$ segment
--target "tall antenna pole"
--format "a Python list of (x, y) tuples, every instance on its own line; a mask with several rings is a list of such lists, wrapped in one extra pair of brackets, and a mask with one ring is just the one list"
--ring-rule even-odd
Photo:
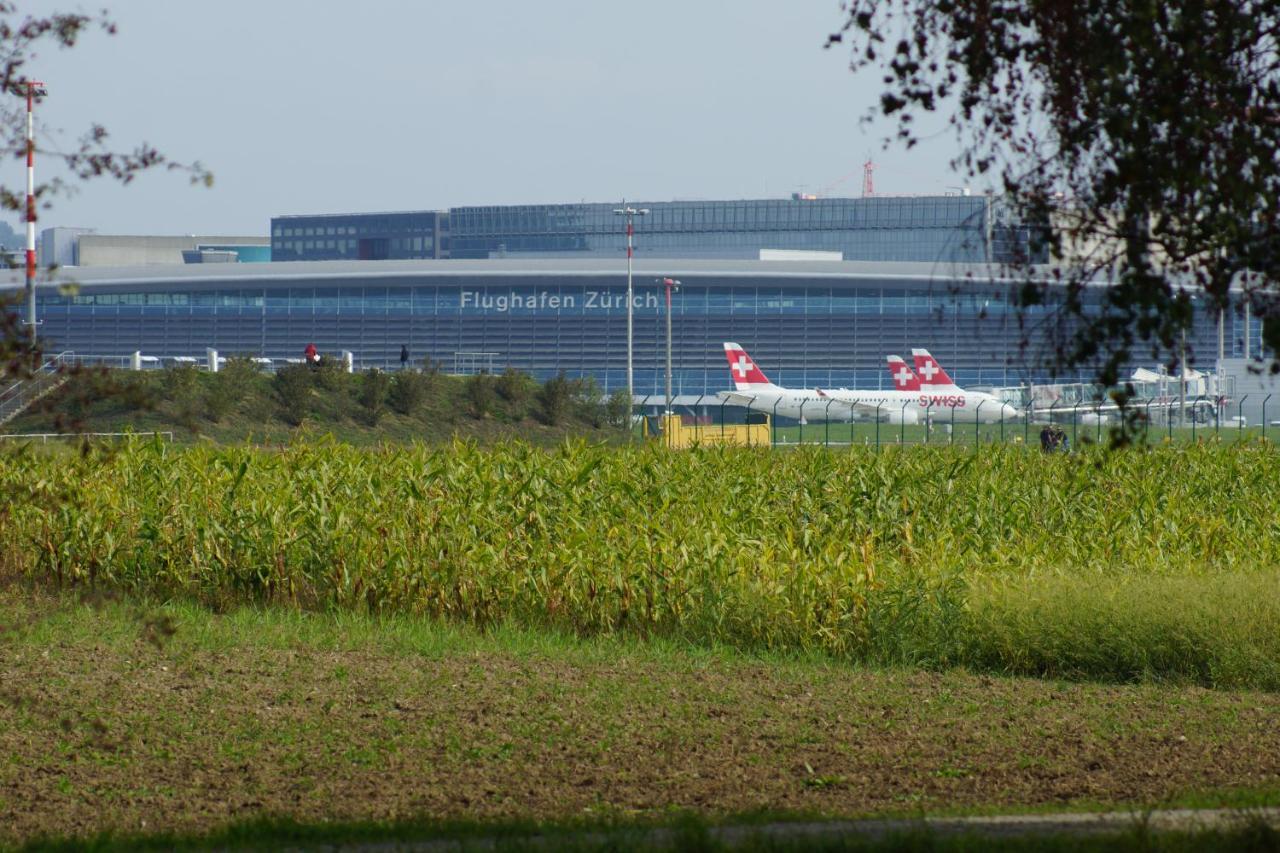
[(863, 165), (863, 176), (862, 197), (867, 198), (874, 196), (873, 174), (875, 165), (869, 156)]
[(635, 216), (648, 214), (648, 209), (639, 209), (626, 205), (624, 200), (622, 208), (614, 209), (614, 214), (626, 216), (627, 287), (626, 296), (627, 368), (626, 366), (628, 403), (627, 410), (627, 428), (630, 435), (634, 394), (633, 375), (633, 293), (632, 275), (634, 220)]
[(27, 323), (30, 327), (30, 338), (35, 341), (37, 328), (35, 281), (36, 275), (35, 234), (36, 212), (34, 174), (34, 159), (35, 149), (33, 112), (35, 94), (44, 95), (43, 83), (36, 81), (25, 81), (27, 105), (27, 193), (26, 216), (26, 273)]

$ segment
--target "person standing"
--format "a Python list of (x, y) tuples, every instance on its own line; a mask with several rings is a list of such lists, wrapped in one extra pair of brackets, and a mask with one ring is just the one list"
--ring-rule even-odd
[(319, 354), (316, 346), (313, 342), (309, 342), (304, 350), (304, 358), (307, 364), (314, 365), (319, 362)]
[(409, 361), (409, 353), (407, 345), (402, 344), (400, 355), (400, 360), (401, 370), (406, 369)]

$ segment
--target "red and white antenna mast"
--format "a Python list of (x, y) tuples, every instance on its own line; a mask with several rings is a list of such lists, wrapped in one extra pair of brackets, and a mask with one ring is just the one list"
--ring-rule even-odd
[(869, 157), (863, 164), (863, 175), (862, 198), (874, 197), (873, 173), (876, 166)]
[(18, 84), (26, 87), (27, 113), (27, 153), (26, 260), (27, 323), (30, 327), (30, 335), (34, 342), (37, 327), (35, 286), (36, 272), (35, 237), (36, 210), (34, 174), (35, 141), (34, 136), (34, 97), (46, 95), (43, 82), (27, 80)]

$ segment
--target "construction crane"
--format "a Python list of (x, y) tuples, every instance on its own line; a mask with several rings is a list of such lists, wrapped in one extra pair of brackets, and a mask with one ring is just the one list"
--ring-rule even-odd
[(860, 169), (846, 174), (814, 193), (811, 198), (828, 197), (832, 191), (850, 179), (861, 173), (863, 178), (862, 191), (862, 198), (874, 197), (875, 193), (874, 188), (873, 173), (876, 166), (869, 154)]

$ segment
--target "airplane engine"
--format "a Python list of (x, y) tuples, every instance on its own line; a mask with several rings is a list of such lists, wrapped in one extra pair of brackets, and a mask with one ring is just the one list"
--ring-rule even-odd
[(919, 423), (919, 418), (918, 413), (915, 409), (907, 408), (909, 409), (888, 412), (887, 417), (887, 422), (893, 425), (911, 425)]

